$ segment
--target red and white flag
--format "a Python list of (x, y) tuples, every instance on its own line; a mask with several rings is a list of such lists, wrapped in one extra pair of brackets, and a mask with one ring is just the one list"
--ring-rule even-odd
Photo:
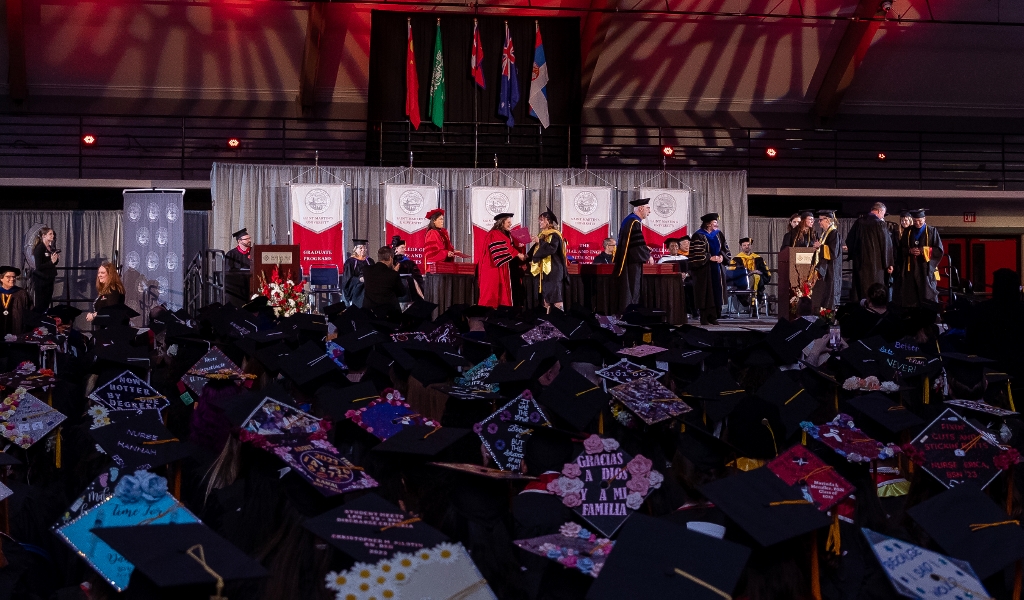
[(474, 19), (474, 29), (473, 36), (472, 51), (470, 63), (471, 67), (471, 74), (477, 85), (486, 90), (485, 81), (482, 68), (482, 64), (484, 55), (480, 38), (477, 19)]
[(418, 129), (421, 121), (418, 95), (419, 91), (418, 78), (415, 61), (411, 24), (411, 19), (407, 20), (408, 35), (406, 69), (406, 92), (405, 111), (408, 118), (414, 129)]

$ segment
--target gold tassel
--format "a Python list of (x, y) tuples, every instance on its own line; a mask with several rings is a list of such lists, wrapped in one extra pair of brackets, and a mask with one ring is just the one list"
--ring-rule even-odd
[(1015, 411), (1016, 412), (1013, 399), (1012, 393), (1011, 386), (1009, 381), (1007, 381), (1007, 393), (1009, 406), (1011, 411)]
[(818, 542), (816, 532), (812, 532), (811, 561), (811, 589), (813, 600), (822, 600), (819, 566), (818, 549)]
[(928, 377), (924, 377), (923, 396), (922, 401), (923, 405), (928, 405), (930, 398), (930, 381)]
[(55, 455), (54, 460), (56, 469), (62, 469), (62, 427), (59, 427), (56, 434), (55, 445), (54, 449)]
[(830, 551), (837, 556), (841, 555), (841, 536), (838, 512), (838, 507), (834, 508), (832, 524), (829, 529), (826, 545), (826, 551)]
[(807, 446), (807, 433), (806, 431), (802, 431), (802, 436), (801, 443), (803, 446)]
[(599, 414), (598, 433), (602, 435), (604, 434), (604, 423), (603, 410)]
[(839, 413), (838, 396), (838, 387), (834, 387), (834, 398), (835, 410), (837, 414)]

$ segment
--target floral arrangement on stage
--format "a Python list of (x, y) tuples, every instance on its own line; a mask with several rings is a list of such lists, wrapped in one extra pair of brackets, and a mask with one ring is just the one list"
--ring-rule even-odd
[(253, 295), (253, 299), (263, 295), (268, 300), (267, 305), (272, 308), (277, 317), (288, 317), (301, 312), (306, 312), (308, 308), (308, 295), (305, 289), (305, 282), (301, 280), (297, 283), (292, 282), (290, 271), (284, 279), (281, 279), (278, 269), (273, 269), (269, 282), (261, 273), (260, 280), (261, 285), (259, 293)]
[(830, 325), (834, 325), (836, 322), (836, 314), (834, 309), (821, 308), (819, 312), (819, 317)]

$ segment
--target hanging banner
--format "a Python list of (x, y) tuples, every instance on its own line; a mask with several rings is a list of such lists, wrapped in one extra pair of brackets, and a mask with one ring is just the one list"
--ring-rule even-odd
[(473, 261), (478, 262), (487, 258), (486, 239), (488, 233), (494, 223), (494, 216), (501, 213), (513, 213), (512, 222), (513, 227), (521, 225), (524, 209), (525, 189), (516, 187), (470, 187), (471, 217), (473, 225)]
[(576, 262), (589, 265), (595, 256), (603, 251), (603, 242), (610, 234), (612, 187), (575, 187), (561, 186), (562, 231), (566, 246), (566, 256)]
[[(172, 311), (182, 308), (184, 303), (184, 271), (187, 266), (184, 255), (183, 199), (184, 189), (143, 189), (139, 190), (124, 190), (123, 231), (121, 254), (124, 259), (121, 277), (125, 288), (125, 304), (143, 315), (148, 315), (152, 307), (163, 304)], [(137, 327), (149, 320), (140, 316), (132, 321)]]
[(346, 189), (344, 185), (294, 184), (290, 186), (291, 201), (292, 242), (300, 247), (300, 266), (307, 276), (311, 265), (336, 265), (340, 268), (345, 263), (343, 228), (343, 209)]
[[(425, 238), (428, 223), (425, 213), (439, 206), (439, 187), (410, 185), (397, 185), (387, 184), (385, 188), (385, 217), (386, 223), (384, 244), (389, 244), (394, 235), (400, 235), (407, 243), (405, 255), (418, 264), (422, 264)], [(376, 255), (375, 249), (368, 249), (368, 253), (371, 257)]]
[(656, 261), (665, 253), (664, 242), (666, 238), (677, 238), (688, 234), (688, 222), (690, 211), (690, 190), (680, 189), (645, 188), (639, 188), (640, 198), (650, 198), (650, 214), (643, 222), (645, 239), (651, 250), (652, 256)]

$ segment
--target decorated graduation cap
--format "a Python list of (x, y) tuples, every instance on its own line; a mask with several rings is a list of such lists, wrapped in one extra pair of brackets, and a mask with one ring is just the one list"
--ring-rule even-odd
[(976, 486), (969, 482), (954, 487), (907, 510), (909, 515), (940, 548), (955, 558), (967, 561), (973, 568), (979, 578), (984, 580), (999, 572), (1014, 562), (1024, 558), (1024, 531), (1015, 520), (1011, 520), (1005, 511)]
[(700, 488), (700, 492), (710, 500), (762, 547), (768, 547), (830, 525), (830, 519), (820, 512), (811, 500), (806, 499), (802, 492), (788, 485), (767, 468), (760, 468), (717, 480)]
[(665, 374), (665, 372), (634, 363), (626, 358), (621, 358), (618, 362), (596, 371), (597, 375), (611, 382), (618, 384), (628, 383), (643, 378), (659, 378)]
[(838, 474), (836, 470), (804, 446), (797, 444), (784, 451), (775, 458), (767, 463), (766, 468), (788, 485), (805, 492), (820, 511), (827, 511), (856, 490), (855, 486)]
[(522, 550), (553, 560), (568, 568), (574, 568), (583, 574), (596, 578), (602, 570), (604, 564), (616, 543), (590, 532), (574, 522), (567, 522), (560, 527), (558, 533), (514, 541), (513, 543)]
[(584, 430), (608, 404), (608, 394), (603, 391), (601, 387), (596, 385), (572, 368), (563, 368), (555, 379), (542, 393), (540, 397), (540, 402), (577, 430)]
[(317, 517), (304, 521), (304, 527), (357, 561), (369, 562), (391, 557), (400, 552), (412, 552), (448, 541), (444, 534), (423, 522), (420, 518), (414, 517), (377, 495), (371, 492)]
[(980, 429), (948, 407), (909, 443), (905, 451), (911, 460), (947, 488), (972, 483), (983, 489), (999, 475), (1001, 471), (1017, 461), (1012, 453), (1000, 446), (993, 435)]
[(189, 456), (192, 451), (191, 447), (174, 436), (159, 420), (143, 417), (122, 419), (117, 422), (90, 430), (91, 435), (118, 466), (128, 471), (149, 470)]
[(642, 378), (613, 387), (609, 390), (609, 394), (617, 401), (625, 406), (642, 420), (649, 425), (682, 415), (694, 409), (655, 379), (651, 378)]
[(522, 340), (528, 345), (531, 345), (541, 341), (563, 339), (567, 336), (559, 329), (549, 322), (542, 320), (538, 325), (521, 335)]
[(922, 590), (930, 591), (936, 598), (951, 592), (956, 594), (965, 593), (961, 598), (988, 598), (989, 594), (968, 562), (946, 556), (919, 546), (863, 528), (862, 532), (867, 539), (875, 556), (897, 593), (903, 596), (915, 599), (921, 598)]
[(900, 448), (893, 444), (885, 444), (870, 437), (855, 426), (853, 418), (847, 414), (840, 413), (831, 421), (818, 425), (807, 422), (801, 423), (801, 427), (809, 436), (825, 445), (837, 454), (852, 463), (869, 463), (876, 460), (887, 460), (892, 458), (900, 452)]
[(0, 405), (0, 435), (25, 450), (43, 439), (66, 419), (64, 415), (21, 388), (5, 397)]
[(440, 427), (440, 424), (420, 414), (411, 408), (398, 391), (393, 389), (385, 389), (378, 398), (362, 405), (357, 408), (352, 408), (345, 412), (345, 417), (382, 441), (386, 440), (408, 426), (419, 426)]
[(501, 470), (518, 471), (523, 457), (524, 445), (536, 428), (551, 426), (549, 420), (535, 400), (530, 391), (526, 390), (519, 396), (505, 405), (473, 427), (474, 432), (478, 434), (486, 450)]
[(652, 198), (640, 198), (629, 201), (629, 204), (634, 207), (647, 206), (650, 202)]
[(241, 238), (249, 235), (247, 228), (243, 228), (233, 233), (232, 232), (232, 237), (237, 240)]

